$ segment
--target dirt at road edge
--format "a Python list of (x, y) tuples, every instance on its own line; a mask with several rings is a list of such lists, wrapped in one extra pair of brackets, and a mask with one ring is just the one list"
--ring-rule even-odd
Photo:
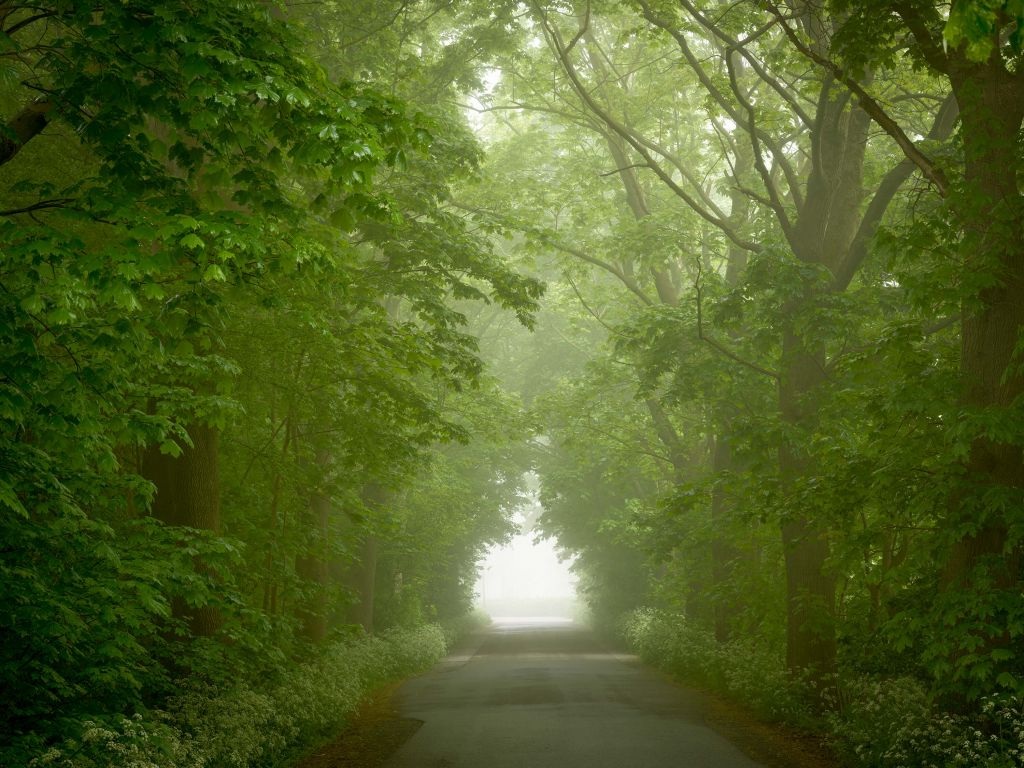
[(317, 747), (296, 764), (293, 768), (378, 768), (407, 741), (411, 738), (422, 725), (420, 720), (400, 717), (392, 701), (395, 692), (401, 683), (401, 680), (377, 690), (361, 706), (352, 720), (336, 738)]

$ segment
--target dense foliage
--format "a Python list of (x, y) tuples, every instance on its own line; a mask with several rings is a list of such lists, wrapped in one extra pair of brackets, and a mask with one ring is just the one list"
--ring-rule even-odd
[(525, 463), (512, 447), (523, 431), (518, 407), (485, 378), (461, 304), (494, 303), (528, 325), (542, 286), (501, 262), (487, 237), (447, 205), (451, 186), (474, 172), (481, 153), (461, 114), (442, 98), (473, 74), (473, 64), (409, 55), (443, 25), (473, 42), (476, 16), (425, 3), (374, 4), (385, 23), (371, 42), (349, 23), (344, 3), (290, 10), (258, 1), (170, 2), (0, 3), (0, 61), (4, 99), (0, 160), (0, 615), (0, 763), (7, 765), (256, 765), (278, 761), (296, 743), (338, 726), (372, 685), (423, 667), (443, 649), (425, 623), (455, 621), (469, 609), (477, 559), (488, 545), (508, 537)]
[[(650, 609), (657, 622), (632, 621), (631, 642), (666, 669), (719, 686), (769, 716), (832, 732), (851, 758), (872, 765), (1020, 765), (1018, 725), (1024, 668), (1021, 538), (1024, 503), (1023, 261), (1020, 139), (1024, 89), (1017, 4), (996, 2), (718, 2), (714, 0), (591, 2), (524, 3), (518, 53), (501, 59), (501, 76), (475, 101), (490, 147), (483, 181), (465, 199), (475, 216), (519, 231), (515, 251), (534, 258), (550, 283), (535, 342), (517, 353), (495, 341), (487, 351), (510, 371), (547, 369), (547, 385), (523, 387), (543, 425), (535, 450), (545, 509), (540, 526), (572, 553), (596, 621), (611, 627), (625, 610)], [(914, 721), (897, 735), (892, 713), (904, 706)], [(991, 748), (967, 748), (991, 737)]]
[(117, 753), (122, 764), (253, 765), (281, 760), (296, 743), (336, 725), (370, 684), (434, 659), (441, 646), (427, 624), (454, 620), (468, 609), (479, 554), (509, 536), (528, 470), (541, 477), (539, 530), (572, 554), (595, 622), (618, 628), (654, 664), (734, 694), (765, 716), (828, 732), (849, 760), (866, 765), (1020, 765), (1024, 675), (1024, 204), (1022, 4), (1000, 0), (562, 1), (325, 0), (316, 3), (0, 1), (0, 663), (0, 763), (95, 765)]

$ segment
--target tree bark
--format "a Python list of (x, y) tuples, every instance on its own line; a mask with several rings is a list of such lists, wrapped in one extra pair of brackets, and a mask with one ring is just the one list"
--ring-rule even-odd
[(311, 540), (306, 550), (296, 556), (296, 572), (300, 580), (304, 582), (305, 595), (296, 611), (301, 622), (300, 635), (314, 643), (324, 643), (327, 635), (327, 609), (328, 565), (327, 551), (330, 499), (326, 494), (318, 491), (311, 495), (308, 512), (302, 522), (307, 529)]
[[(714, 625), (715, 638), (720, 643), (726, 643), (731, 637), (734, 623), (746, 605), (734, 583), (737, 567), (741, 566), (750, 572), (754, 565), (733, 542), (730, 529), (730, 520), (733, 504), (720, 481), (722, 474), (733, 471), (735, 460), (732, 447), (733, 419), (736, 409), (732, 402), (721, 402), (715, 408), (715, 419), (717, 430), (712, 458), (712, 473), (717, 479), (712, 489), (711, 512), (713, 535), (711, 547), (712, 569), (712, 588), (716, 595)], [(753, 165), (750, 148), (741, 145), (737, 150), (733, 168), (733, 186), (730, 192), (730, 224), (739, 230), (749, 219), (750, 199), (739, 190)], [(744, 276), (748, 260), (748, 252), (730, 242), (725, 278), (726, 284), (732, 288), (736, 287)]]
[[(808, 670), (817, 677), (834, 673), (836, 647), (833, 621), (835, 606), (835, 577), (826, 570), (830, 549), (827, 527), (812, 512), (790, 503), (791, 511), (781, 524), (787, 587), (787, 666), (793, 670)], [(783, 376), (778, 387), (782, 420), (801, 432), (809, 427), (815, 412), (814, 394), (823, 379), (823, 353), (808, 351), (803, 340), (787, 329), (783, 341)], [(798, 481), (812, 470), (808, 456), (798, 448), (783, 440), (778, 449), (780, 479), (784, 493), (793, 491)]]
[[(219, 438), (218, 430), (208, 425), (196, 422), (186, 428), (193, 446), (182, 446), (182, 455), (175, 457), (162, 453), (157, 446), (151, 446), (145, 452), (142, 465), (142, 475), (156, 485), (156, 493), (151, 509), (151, 514), (168, 525), (187, 527), (219, 533), (220, 527), (219, 484), (217, 459)], [(189, 606), (179, 597), (173, 601), (174, 615), (185, 619), (194, 635), (208, 637), (214, 635), (221, 625), (221, 615), (216, 605)], [(197, 557), (195, 564), (197, 571), (207, 572), (206, 566)]]
[[(821, 85), (812, 138), (812, 164), (801, 208), (789, 242), (796, 257), (804, 263), (824, 265), (835, 274), (847, 258), (861, 219), (863, 165), (870, 117), (841, 94), (834, 92), (831, 79), (826, 74)], [(786, 568), (787, 600), (787, 665), (794, 671), (809, 670), (819, 678), (835, 671), (835, 578), (826, 571), (830, 548), (827, 522), (818, 519), (812, 510), (791, 509), (780, 525)], [(803, 442), (813, 430), (817, 416), (816, 393), (825, 379), (825, 353), (823, 341), (797, 329), (799, 315), (812, 309), (821, 298), (822, 286), (807, 285), (791, 302), (783, 331), (779, 389), (780, 417)], [(807, 455), (790, 441), (783, 441), (778, 448), (780, 481), (784, 495), (794, 491), (800, 478), (814, 470)]]
[[(967, 273), (990, 275), (995, 279), (976, 296), (967, 298), (962, 308), (961, 370), (962, 404), (971, 409), (996, 411), (1007, 409), (1024, 394), (1024, 381), (1013, 355), (1024, 328), (1024, 210), (1018, 181), (1022, 166), (1017, 142), (1024, 114), (1024, 79), (1007, 71), (997, 50), (986, 63), (971, 63), (962, 58), (950, 65), (949, 78), (960, 106), (965, 157), (966, 207), (964, 264)], [(940, 581), (944, 590), (971, 589), (972, 575), (979, 566), (987, 567), (994, 587), (1019, 594), (1021, 562), (1020, 545), (1008, 549), (1009, 521), (1001, 510), (985, 510), (980, 496), (993, 487), (1024, 490), (1024, 453), (1019, 442), (1002, 442), (979, 436), (972, 441), (965, 464), (966, 484), (956, 490), (950, 503), (952, 523), (974, 528), (954, 543)], [(1004, 632), (982, 640), (990, 648), (1005, 642)]]
[[(359, 561), (349, 568), (347, 583), (356, 592), (357, 600), (350, 608), (348, 615), (349, 621), (360, 625), (370, 634), (374, 628), (374, 611), (378, 547), (377, 537), (368, 533), (361, 544)], [(364, 503), (372, 510), (379, 510), (387, 503), (388, 493), (383, 487), (375, 483), (370, 483), (363, 490)]]

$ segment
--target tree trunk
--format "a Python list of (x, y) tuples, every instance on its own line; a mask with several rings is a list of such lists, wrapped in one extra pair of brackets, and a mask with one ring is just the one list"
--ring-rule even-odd
[(349, 585), (356, 591), (357, 601), (350, 607), (349, 616), (349, 622), (362, 626), (367, 633), (371, 633), (374, 628), (374, 608), (376, 577), (377, 553), (378, 543), (375, 536), (369, 535), (364, 540), (360, 549), (360, 561), (349, 570)]
[(31, 103), (23, 108), (4, 126), (4, 130), (0, 132), (0, 165), (5, 164), (15, 157), (27, 143), (43, 131), (49, 122), (49, 114), (52, 109), (52, 102), (46, 99), (41, 99)]
[[(349, 569), (347, 583), (357, 594), (357, 601), (350, 608), (348, 616), (351, 623), (360, 624), (368, 633), (374, 630), (374, 609), (376, 582), (378, 542), (374, 535), (367, 533), (361, 545), (359, 561)], [(373, 511), (378, 511), (387, 503), (388, 492), (381, 486), (375, 483), (370, 483), (363, 490), (364, 503)]]
[[(836, 648), (833, 621), (835, 605), (835, 579), (826, 569), (829, 552), (828, 529), (810, 512), (790, 502), (790, 512), (780, 525), (786, 569), (787, 597), (787, 666), (794, 670), (810, 670), (816, 678), (834, 672)], [(782, 374), (779, 385), (780, 417), (798, 434), (805, 431), (814, 416), (814, 391), (822, 384), (824, 355), (817, 351), (809, 351), (791, 330), (784, 332)], [(810, 473), (809, 459), (788, 441), (783, 441), (778, 448), (780, 479), (784, 493), (793, 490), (800, 478)]]
[(302, 523), (312, 536), (312, 540), (305, 551), (296, 556), (296, 572), (303, 585), (305, 594), (296, 610), (301, 623), (300, 634), (313, 643), (323, 643), (327, 635), (327, 610), (328, 568), (327, 549), (330, 500), (326, 494), (317, 492), (311, 495), (308, 513)]
[[(863, 168), (870, 118), (861, 108), (852, 105), (848, 94), (836, 91), (833, 80), (826, 74), (820, 88), (813, 135), (811, 139), (812, 162), (798, 218), (788, 238), (794, 254), (802, 263), (823, 265), (836, 275), (848, 257), (861, 219)], [(817, 678), (835, 671), (835, 579), (826, 569), (830, 548), (827, 525), (810, 510), (792, 503), (780, 527), (784, 550), (787, 590), (787, 664), (792, 671), (809, 670)], [(825, 287), (808, 283), (791, 302), (783, 331), (779, 387), (780, 416), (790, 435), (778, 446), (779, 474), (783, 494), (791, 494), (800, 478), (812, 473), (811, 459), (804, 451), (817, 418), (817, 393), (825, 377), (825, 341), (817, 330), (798, 332), (803, 313), (813, 309)], [(827, 48), (826, 22), (809, 13), (806, 24), (817, 46)], [(793, 446), (794, 438), (801, 441), (801, 447)]]
[[(976, 296), (967, 299), (962, 309), (962, 404), (969, 408), (994, 412), (1007, 409), (1024, 394), (1024, 376), (1014, 366), (1014, 352), (1024, 326), (1024, 237), (1022, 233), (1023, 207), (1017, 178), (1021, 168), (1017, 140), (1024, 114), (1024, 84), (1019, 76), (1007, 72), (997, 51), (987, 63), (975, 64), (962, 61), (950, 68), (950, 80), (960, 106), (965, 154), (965, 272), (990, 275), (995, 279)], [(941, 580), (944, 590), (972, 589), (972, 574), (978, 566), (987, 566), (993, 587), (1019, 595), (1021, 556), (1019, 545), (1008, 551), (1009, 521), (1001, 510), (986, 509), (980, 497), (992, 488), (1024, 489), (1024, 455), (1018, 438), (1016, 445), (978, 436), (971, 444), (965, 464), (966, 482), (951, 498), (952, 524), (974, 529), (954, 543)], [(1004, 633), (982, 639), (988, 648), (1005, 642)]]
[[(734, 621), (746, 606), (733, 582), (738, 565), (750, 572), (754, 566), (733, 543), (729, 522), (733, 502), (717, 480), (712, 490), (711, 511), (713, 538), (711, 547), (712, 569), (712, 588), (716, 595), (714, 626), (716, 640), (723, 644), (730, 639)], [(712, 473), (717, 478), (734, 469), (734, 457), (731, 444), (735, 406), (731, 401), (716, 405), (715, 421), (718, 425), (712, 461)], [(733, 186), (730, 192), (730, 224), (738, 229), (748, 221), (750, 213), (750, 199), (738, 189), (753, 166), (751, 147), (740, 144), (733, 166)], [(731, 288), (737, 287), (744, 275), (748, 259), (747, 251), (730, 243), (725, 277), (726, 283)]]
[(711, 511), (713, 538), (711, 543), (712, 585), (714, 596), (714, 629), (716, 640), (720, 643), (725, 643), (730, 639), (734, 623), (744, 606), (740, 594), (733, 583), (737, 565), (743, 556), (741, 550), (733, 543), (729, 534), (729, 518), (733, 504), (720, 482), (720, 475), (733, 469), (733, 454), (729, 441), (730, 429), (725, 424), (716, 439), (712, 459), (712, 474), (719, 479), (712, 488)]
[[(220, 529), (219, 484), (217, 459), (219, 434), (216, 428), (197, 422), (190, 425), (187, 430), (193, 446), (182, 446), (181, 456), (174, 457), (161, 453), (157, 446), (151, 446), (145, 451), (141, 474), (156, 485), (156, 494), (151, 509), (151, 514), (168, 525), (189, 527), (218, 533)], [(175, 598), (173, 605), (174, 616), (186, 619), (193, 634), (197, 636), (212, 636), (221, 625), (220, 611), (213, 605), (189, 607), (181, 598)], [(208, 572), (203, 563), (197, 558), (195, 564), (197, 571)]]

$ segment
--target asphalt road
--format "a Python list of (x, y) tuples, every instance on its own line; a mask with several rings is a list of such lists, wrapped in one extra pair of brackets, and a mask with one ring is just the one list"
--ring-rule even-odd
[(428, 674), (409, 681), (400, 688), (396, 700), (401, 716), (424, 721), (422, 727), (385, 764), (386, 768), (583, 768), (757, 768), (758, 764), (743, 755), (737, 748), (704, 724), (699, 696), (666, 681), (629, 656), (614, 653), (600, 645), (589, 631), (567, 623), (522, 622), (496, 624), (474, 651), (451, 657)]

